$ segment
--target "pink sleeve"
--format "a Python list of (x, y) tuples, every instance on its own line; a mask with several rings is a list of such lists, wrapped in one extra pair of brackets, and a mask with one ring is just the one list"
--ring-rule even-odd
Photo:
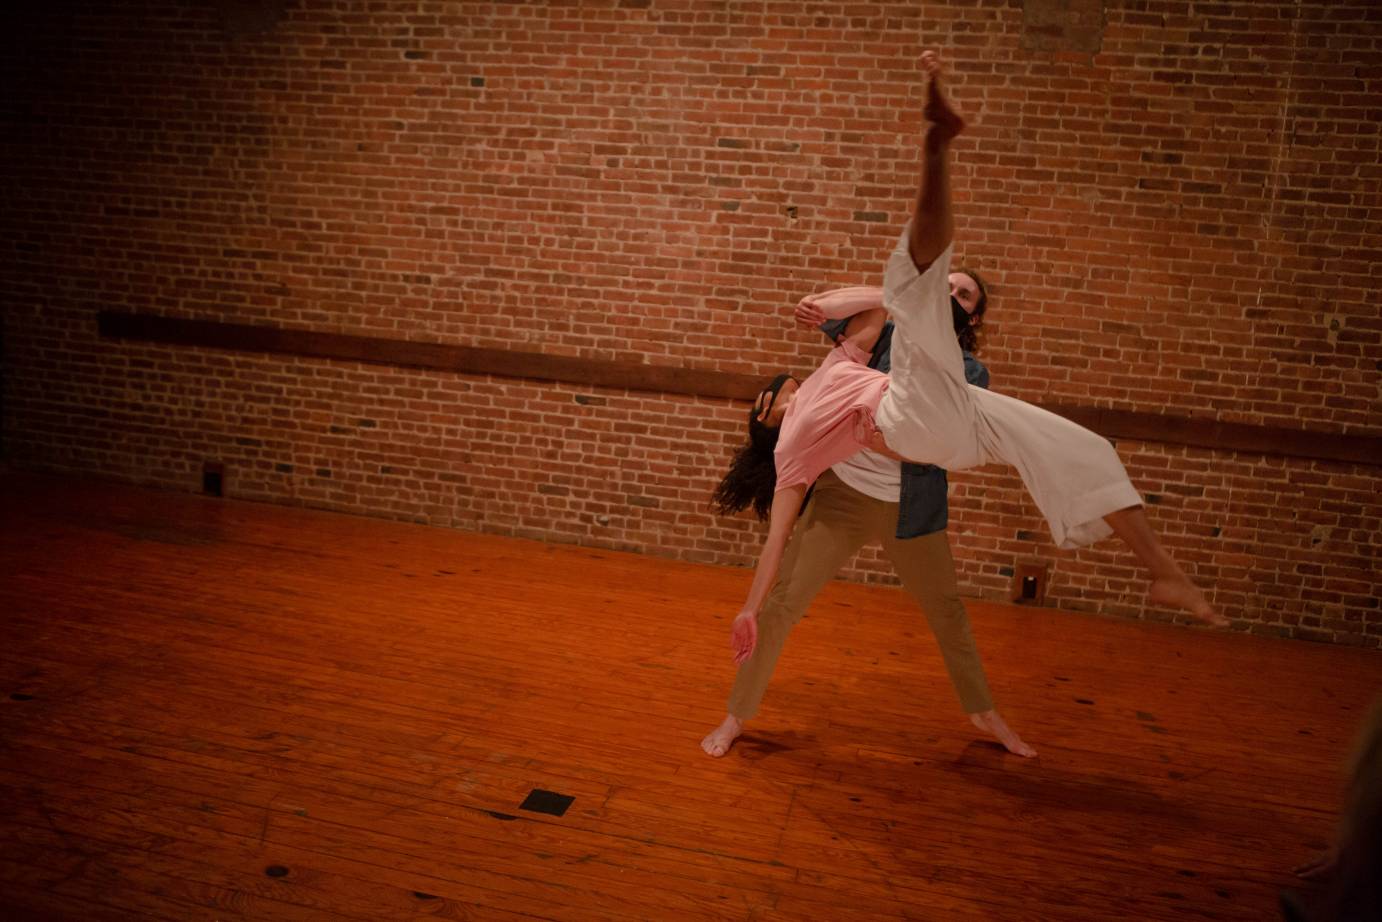
[(776, 483), (776, 489), (780, 490), (795, 485), (804, 485), (808, 486), (813, 483), (820, 472), (811, 473), (802, 456), (789, 457), (781, 453), (775, 453), (775, 461), (777, 478)]
[(847, 361), (867, 366), (871, 356), (849, 341), (842, 338), (830, 352), (823, 361), (820, 368), (824, 369), (841, 362)]

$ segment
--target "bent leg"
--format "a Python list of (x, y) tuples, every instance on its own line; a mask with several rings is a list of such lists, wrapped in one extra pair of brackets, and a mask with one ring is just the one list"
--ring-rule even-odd
[(1001, 460), (1013, 466), (1048, 524), (1058, 547), (1073, 548), (1089, 545), (1113, 533), (1119, 535), (1151, 573), (1150, 598), (1154, 603), (1182, 609), (1195, 618), (1217, 626), (1226, 626), (1228, 621), (1218, 614), (1160, 545), (1142, 508), (1140, 495), (1131, 483), (1119, 456), (1107, 439), (1067, 419), (1011, 397), (977, 389), (973, 393), (984, 461)]
[(1118, 510), (1103, 517), (1116, 535), (1122, 539), (1150, 572), (1152, 581), (1149, 591), (1149, 599), (1156, 604), (1182, 609), (1193, 617), (1215, 626), (1228, 626), (1230, 621), (1215, 611), (1206, 598), (1163, 548), (1151, 526), (1141, 505)]

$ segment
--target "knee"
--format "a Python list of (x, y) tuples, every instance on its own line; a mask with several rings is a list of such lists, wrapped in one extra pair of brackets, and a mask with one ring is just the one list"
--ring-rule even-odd
[(927, 620), (936, 636), (946, 642), (972, 642), (967, 613), (958, 595), (949, 593), (927, 598), (924, 608)]
[(760, 614), (758, 620), (758, 629), (760, 638), (766, 638), (775, 639), (783, 637), (803, 618), (805, 606), (800, 607), (784, 604), (766, 604)]

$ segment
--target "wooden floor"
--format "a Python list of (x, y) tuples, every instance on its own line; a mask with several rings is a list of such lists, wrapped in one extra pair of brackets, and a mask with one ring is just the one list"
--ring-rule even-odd
[[(1365, 707), (1382, 686), (1382, 656), (1374, 652), (978, 603), (970, 607), (1000, 708), (1042, 756), (1025, 762), (976, 737), (959, 711), (924, 623), (898, 590), (833, 584), (792, 638), (761, 718), (726, 760), (704, 757), (697, 742), (720, 719), (731, 678), (726, 627), (748, 584), (745, 572), (301, 510), (11, 473), (0, 476), (0, 915), (7, 919), (573, 919), (1050, 920), (1271, 919), (1290, 867), (1326, 844), (1342, 790), (1342, 763)], [(534, 788), (575, 798), (561, 817), (522, 807)]]

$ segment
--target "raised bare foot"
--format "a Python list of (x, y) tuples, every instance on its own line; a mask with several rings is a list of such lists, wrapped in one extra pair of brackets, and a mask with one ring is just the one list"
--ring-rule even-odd
[(931, 137), (940, 141), (947, 141), (961, 133), (965, 127), (965, 122), (951, 107), (941, 91), (939, 81), (942, 66), (939, 57), (935, 52), (927, 51), (922, 54), (921, 60), (922, 68), (930, 77), (927, 93), (927, 99), (923, 114), (926, 119), (932, 123)]
[(1197, 619), (1217, 627), (1227, 627), (1230, 623), (1227, 618), (1216, 612), (1200, 591), (1186, 576), (1157, 578), (1151, 584), (1148, 595), (1150, 601), (1161, 606), (1181, 609)]
[(1031, 758), (1037, 755), (1036, 751), (1022, 740), (1006, 723), (994, 709), (983, 712), (971, 714), (970, 719), (975, 726), (996, 738), (1008, 751), (1025, 758)]
[(742, 733), (744, 723), (732, 715), (727, 715), (724, 721), (701, 741), (702, 749), (709, 755), (717, 758), (722, 757), (728, 752), (736, 738)]

